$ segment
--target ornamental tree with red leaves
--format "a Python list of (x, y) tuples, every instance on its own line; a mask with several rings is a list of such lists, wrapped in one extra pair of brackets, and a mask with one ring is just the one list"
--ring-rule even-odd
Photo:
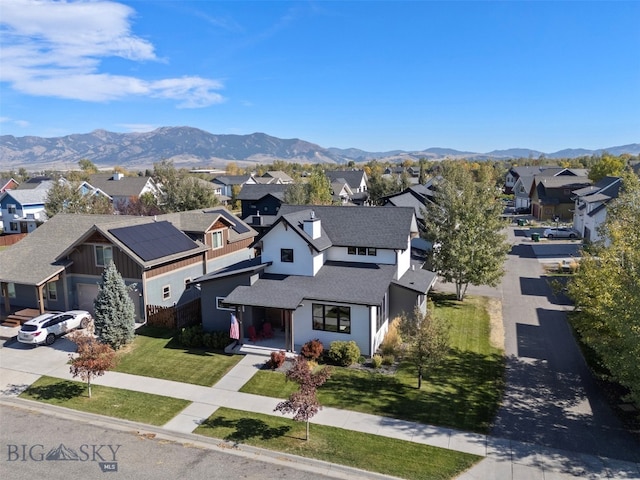
[(74, 378), (78, 377), (87, 382), (89, 399), (91, 397), (91, 382), (92, 378), (100, 376), (115, 366), (115, 358), (116, 352), (109, 344), (102, 343), (92, 335), (83, 334), (82, 332), (75, 332), (68, 337), (77, 344), (77, 355), (70, 354), (71, 361), (70, 372)]
[(299, 386), (299, 390), (291, 394), (288, 400), (279, 403), (274, 410), (282, 412), (283, 414), (294, 413), (293, 419), (297, 421), (306, 421), (306, 436), (305, 440), (309, 440), (309, 421), (322, 407), (319, 403), (316, 394), (317, 388), (324, 384), (331, 374), (331, 370), (326, 367), (314, 372), (305, 358), (301, 356), (297, 356), (293, 366), (286, 374), (287, 380), (296, 382)]

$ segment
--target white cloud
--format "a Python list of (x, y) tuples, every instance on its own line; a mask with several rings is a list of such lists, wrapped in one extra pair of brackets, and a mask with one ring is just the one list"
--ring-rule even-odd
[(18, 126), (24, 128), (24, 127), (28, 127), (31, 123), (25, 120), (13, 119), (9, 117), (0, 117), (0, 123), (10, 123)]
[(101, 58), (118, 57), (132, 61), (158, 61), (152, 43), (131, 33), (130, 18), (136, 13), (130, 7), (107, 0), (67, 2), (44, 0), (4, 0), (0, 19), (3, 47), (0, 51), (0, 81), (9, 83), (17, 91), (36, 96), (47, 96), (96, 102), (122, 99), (134, 95), (175, 100), (180, 108), (199, 108), (222, 102), (224, 97), (214, 91), (223, 88), (220, 82), (193, 76), (155, 80), (120, 75), (100, 71)]

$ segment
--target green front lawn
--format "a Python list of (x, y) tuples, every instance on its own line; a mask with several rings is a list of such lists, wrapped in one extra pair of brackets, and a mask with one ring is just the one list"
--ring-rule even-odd
[(186, 348), (182, 347), (173, 339), (175, 332), (170, 330), (148, 327), (143, 327), (136, 333), (136, 337), (132, 345), (125, 347), (123, 351), (118, 352), (118, 362), (115, 371), (137, 375), (158, 378), (180, 382), (206, 386), (212, 386), (218, 381), (234, 366), (241, 360), (243, 356), (211, 352), (205, 349)]
[(449, 479), (454, 478), (477, 462), (481, 457), (465, 453), (389, 438), (315, 424), (310, 426), (310, 441), (305, 441), (305, 423), (291, 420), (286, 418), (245, 412), (221, 407), (208, 419), (196, 429), (194, 433), (207, 436), (278, 451), (300, 456), (313, 458), (408, 479)]
[(191, 403), (189, 401), (151, 394), (96, 385), (92, 385), (92, 398), (88, 397), (86, 383), (65, 380), (43, 376), (22, 393), (19, 397), (77, 410), (159, 426), (165, 424)]
[[(487, 298), (468, 297), (462, 303), (449, 296), (435, 297), (437, 314), (449, 320), (451, 324), (451, 353), (442, 365), (425, 375), (421, 391), (417, 389), (417, 375), (415, 367), (403, 362), (395, 375), (390, 375), (350, 368), (333, 367), (333, 376), (317, 391), (321, 405), (431, 424), (487, 434), (502, 398), (503, 387), (504, 361), (503, 352), (489, 344), (490, 325), (486, 308)], [(240, 391), (285, 399), (297, 386), (293, 383), (287, 383), (283, 373), (268, 371), (259, 371)]]

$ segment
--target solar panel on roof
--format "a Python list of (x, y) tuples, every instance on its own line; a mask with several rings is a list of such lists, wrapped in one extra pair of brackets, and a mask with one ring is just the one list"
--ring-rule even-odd
[(239, 221), (240, 220), (230, 212), (225, 209), (221, 209), (220, 212), (226, 219), (233, 223), (232, 228), (239, 234), (241, 234), (249, 232), (249, 228), (245, 225)]
[(163, 221), (125, 227), (110, 229), (109, 232), (130, 249), (144, 261), (150, 261), (163, 257), (183, 252), (197, 248), (198, 245), (187, 236), (167, 221)]

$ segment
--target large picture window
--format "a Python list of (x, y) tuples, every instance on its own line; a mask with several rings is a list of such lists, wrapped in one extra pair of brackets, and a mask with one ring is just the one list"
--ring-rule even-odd
[(106, 267), (113, 259), (112, 248), (111, 246), (102, 246), (97, 245), (95, 246), (96, 266)]
[(339, 333), (351, 334), (350, 307), (342, 306), (318, 304), (312, 304), (313, 314), (313, 329)]

